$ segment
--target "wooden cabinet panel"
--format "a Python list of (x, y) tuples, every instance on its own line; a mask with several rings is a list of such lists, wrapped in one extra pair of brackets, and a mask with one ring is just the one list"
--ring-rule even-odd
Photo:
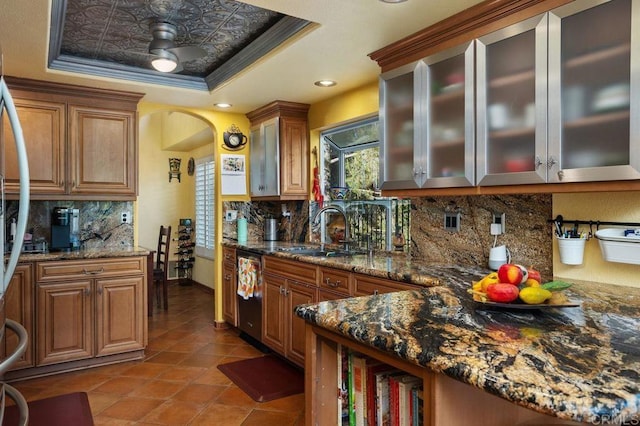
[[(34, 301), (33, 292), (33, 268), (32, 264), (21, 264), (16, 267), (5, 296), (5, 309), (6, 317), (15, 321), (22, 325), (25, 329), (29, 337), (26, 350), (23, 356), (12, 366), (11, 370), (15, 370), (34, 366), (34, 359), (33, 352), (34, 344), (33, 305)], [(18, 344), (18, 336), (8, 328), (5, 329), (4, 354), (10, 354), (14, 352)]]
[(287, 325), (285, 319), (285, 306), (283, 294), (286, 288), (286, 279), (282, 277), (264, 272), (263, 277), (263, 343), (267, 345), (280, 354), (285, 355), (285, 330)]
[(133, 276), (131, 277), (96, 280), (95, 284), (97, 293), (96, 304), (96, 345), (96, 356), (101, 356), (144, 348), (143, 332), (144, 324), (144, 312), (141, 308), (144, 304), (143, 298), (144, 276)]
[(319, 284), (320, 288), (329, 289), (336, 292), (348, 295), (352, 294), (351, 287), (350, 272), (331, 268), (321, 267), (319, 273), (320, 277)]
[(288, 321), (290, 325), (288, 329), (290, 333), (286, 340), (288, 344), (286, 353), (288, 358), (299, 365), (304, 366), (305, 354), (305, 320), (295, 315), (294, 308), (299, 305), (311, 303), (317, 300), (316, 293), (318, 289), (314, 286), (307, 285), (300, 283), (289, 281), (287, 292), (285, 293), (286, 303), (286, 308), (285, 315), (289, 316)]
[[(222, 285), (223, 305), (223, 317), (226, 322), (235, 327), (238, 327), (237, 306), (237, 299), (236, 295), (237, 289), (237, 275), (235, 263), (227, 262), (224, 256), (225, 260), (222, 265), (222, 273), (223, 281)], [(235, 249), (233, 258), (235, 258)]]
[(301, 262), (280, 258), (273, 256), (262, 256), (264, 271), (271, 272), (296, 280), (308, 283), (315, 283), (318, 271), (317, 270), (317, 266)]
[[(65, 190), (66, 132), (66, 111), (64, 103), (15, 98), (15, 104), (20, 121), (26, 146), (30, 175), (30, 192), (44, 192), (50, 194), (64, 194)], [(19, 175), (15, 143), (9, 122), (8, 117), (4, 114), (3, 127), (5, 164), (5, 190), (7, 194), (19, 194)], [(21, 95), (17, 92), (15, 96)]]
[(136, 156), (135, 135), (135, 112), (117, 111), (96, 108), (82, 107), (71, 105), (69, 109), (70, 119), (71, 173), (72, 179), (71, 192), (80, 194), (99, 193), (136, 194), (135, 173), (137, 160)]
[(308, 193), (308, 130), (306, 120), (282, 117), (280, 121), (281, 135), (280, 153), (281, 169), (281, 194), (285, 196), (295, 196), (306, 197)]
[(43, 365), (80, 359), (89, 358), (94, 355), (93, 346), (93, 332), (92, 321), (93, 313), (90, 280), (79, 280), (74, 282), (46, 284), (39, 284), (38, 289), (37, 334), (37, 365)]
[(387, 293), (392, 292), (415, 289), (419, 287), (409, 284), (401, 283), (396, 281), (383, 279), (359, 274), (354, 274), (354, 296), (363, 296)]
[(99, 277), (137, 274), (141, 274), (145, 271), (146, 261), (146, 257), (124, 257), (120, 258), (87, 260), (78, 260), (43, 262), (37, 263), (36, 276), (36, 281), (43, 282), (58, 281), (64, 279), (68, 279), (85, 278), (100, 275)]

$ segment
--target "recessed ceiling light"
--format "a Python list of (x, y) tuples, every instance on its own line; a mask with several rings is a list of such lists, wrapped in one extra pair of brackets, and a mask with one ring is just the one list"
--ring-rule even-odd
[(232, 105), (233, 104), (225, 103), (215, 103), (214, 106), (221, 108), (230, 108)]
[(322, 87), (331, 87), (336, 85), (337, 84), (335, 81), (331, 80), (320, 80), (313, 83), (317, 86)]
[(394, 4), (395, 3), (401, 3), (406, 1), (408, 0), (380, 0), (381, 2), (386, 3)]

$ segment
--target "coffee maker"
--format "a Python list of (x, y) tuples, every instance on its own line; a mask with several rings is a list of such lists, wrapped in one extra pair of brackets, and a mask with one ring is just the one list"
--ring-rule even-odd
[(74, 251), (80, 249), (79, 230), (79, 209), (60, 207), (55, 207), (52, 212), (51, 219), (51, 240), (50, 251)]

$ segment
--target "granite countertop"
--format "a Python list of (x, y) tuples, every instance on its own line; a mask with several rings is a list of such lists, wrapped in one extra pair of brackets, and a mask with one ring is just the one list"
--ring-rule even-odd
[(383, 254), (347, 257), (316, 257), (292, 254), (279, 249), (296, 244), (284, 243), (250, 242), (245, 245), (225, 240), (226, 246), (252, 249), (263, 253), (415, 284), (423, 288), (371, 296), (321, 302), (297, 307), (296, 314), (313, 324), (482, 389), (519, 405), (564, 419), (594, 424), (640, 423), (640, 289), (578, 281), (565, 293), (580, 307), (526, 310), (490, 309), (472, 300), (467, 291), (472, 280), (477, 280), (489, 271), (479, 268), (421, 263), (403, 255)]
[(149, 254), (151, 250), (141, 247), (113, 248), (82, 250), (67, 252), (28, 253), (22, 253), (19, 258), (19, 262), (53, 261), (60, 260), (75, 260), (120, 257), (145, 256)]
[(640, 423), (640, 290), (581, 282), (566, 291), (571, 300), (582, 304), (577, 308), (558, 308), (543, 310), (490, 310), (473, 301), (467, 291), (472, 280), (478, 280), (486, 271), (445, 265), (428, 267), (428, 273), (441, 284), (413, 291), (407, 291), (298, 306), (295, 313), (311, 323), (474, 386), (533, 410), (565, 419), (596, 424), (618, 424), (611, 419), (624, 420), (632, 424)]

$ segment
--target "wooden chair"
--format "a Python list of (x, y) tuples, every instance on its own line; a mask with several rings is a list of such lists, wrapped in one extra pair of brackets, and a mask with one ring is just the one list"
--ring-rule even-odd
[[(158, 241), (158, 245), (155, 264), (153, 272), (153, 281), (150, 290), (155, 289), (155, 296), (158, 308), (161, 306), (161, 298), (164, 298), (164, 309), (168, 310), (168, 261), (171, 237), (171, 226), (165, 227), (161, 225), (160, 228)], [(153, 303), (153, 291), (149, 291), (149, 309), (152, 313)]]

